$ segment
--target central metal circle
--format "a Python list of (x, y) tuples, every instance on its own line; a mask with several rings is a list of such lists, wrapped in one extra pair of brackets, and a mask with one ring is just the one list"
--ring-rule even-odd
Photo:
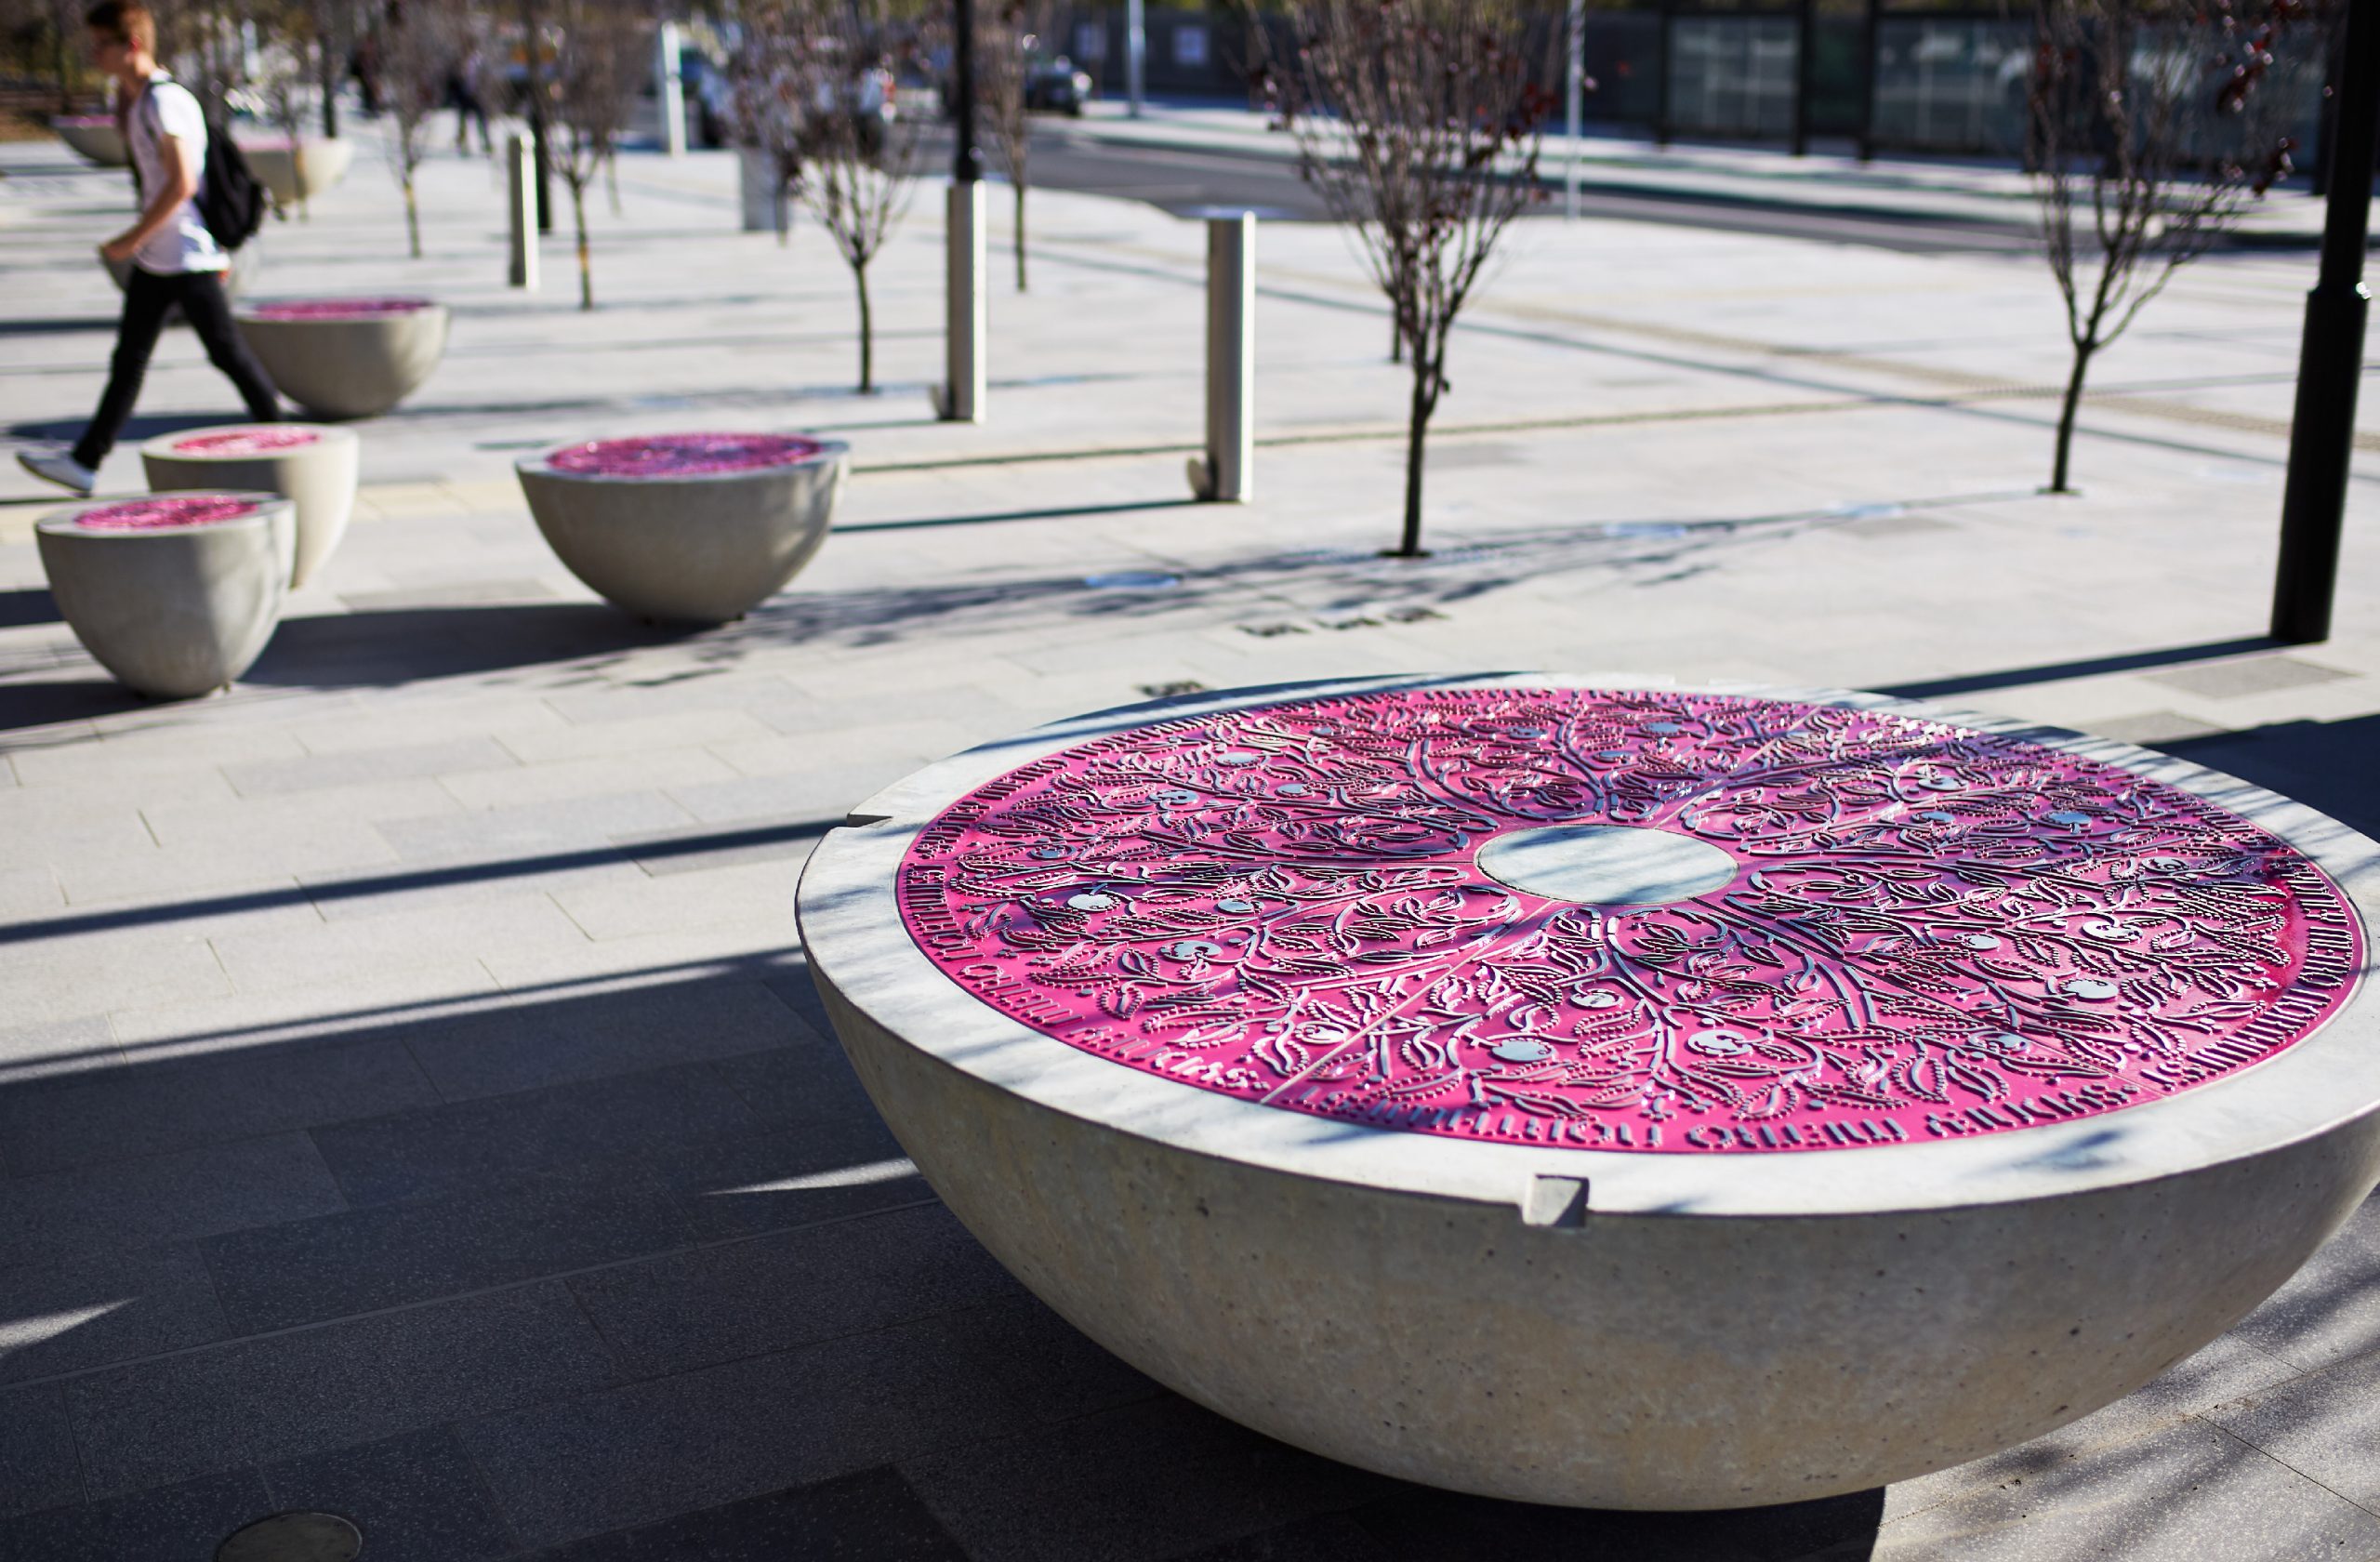
[(1651, 907), (1684, 901), (1725, 886), (1738, 875), (1739, 864), (1724, 850), (1694, 838), (1658, 828), (1617, 826), (1555, 826), (1510, 832), (1494, 838), (1477, 851), (1477, 867), (1505, 886), (1545, 898), (1598, 906)]

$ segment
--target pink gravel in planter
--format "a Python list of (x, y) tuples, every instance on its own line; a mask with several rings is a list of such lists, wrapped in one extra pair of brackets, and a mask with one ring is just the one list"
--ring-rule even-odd
[(574, 475), (628, 479), (685, 477), (755, 470), (813, 460), (827, 452), (824, 443), (797, 436), (764, 434), (689, 433), (596, 441), (564, 448), (547, 458), (549, 470)]
[(115, 123), (113, 116), (109, 114), (86, 114), (81, 115), (57, 116), (50, 122), (54, 127), (66, 128), (112, 127)]
[(432, 307), (432, 300), (426, 298), (323, 298), (281, 300), (253, 305), (244, 311), (248, 318), (270, 321), (344, 320), (373, 319), (416, 312)]
[(320, 442), (320, 432), (300, 427), (263, 425), (197, 435), (172, 443), (175, 453), (194, 456), (229, 457), (258, 455), (292, 449)]
[(82, 511), (74, 517), (74, 523), (83, 529), (107, 531), (146, 531), (195, 526), (231, 521), (257, 513), (263, 507), (256, 500), (229, 495), (203, 495), (141, 498)]

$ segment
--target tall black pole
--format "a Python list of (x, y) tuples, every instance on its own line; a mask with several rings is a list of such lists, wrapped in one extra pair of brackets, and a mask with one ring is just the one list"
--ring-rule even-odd
[(1816, 0), (1799, 0), (1796, 45), (1796, 61), (1791, 152), (1793, 156), (1806, 155), (1810, 139), (1811, 100), (1815, 70), (1816, 36)]
[(1878, 78), (1880, 57), (1880, 15), (1883, 0), (1864, 0), (1860, 52), (1862, 80), (1857, 154), (1860, 163), (1870, 162), (1874, 155)]
[(521, 0), (520, 12), (524, 33), (526, 114), (534, 143), (537, 223), (540, 233), (551, 233), (554, 224), (545, 73), (540, 60), (539, 28), (535, 0)]
[(2271, 627), (2272, 638), (2289, 643), (2317, 642), (2329, 637), (2347, 489), (2369, 298), (2361, 280), (2376, 156), (2380, 152), (2380, 7), (2349, 4), (2338, 59), (2336, 131), (2318, 283), (2308, 295), (2285, 491)]
[(953, 60), (954, 87), (953, 124), (954, 141), (953, 179), (961, 184), (978, 182), (984, 176), (984, 164), (977, 139), (976, 86), (974, 73), (974, 0), (954, 0), (956, 32)]
[(1673, 36), (1673, 0), (1659, 0), (1656, 16), (1659, 60), (1654, 129), (1657, 146), (1667, 147), (1672, 139), (1672, 77)]

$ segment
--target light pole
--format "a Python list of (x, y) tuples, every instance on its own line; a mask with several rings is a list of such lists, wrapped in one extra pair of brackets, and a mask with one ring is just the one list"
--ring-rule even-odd
[(1144, 87), (1145, 41), (1144, 0), (1127, 0), (1126, 70), (1129, 116), (1135, 119), (1142, 117)]
[(953, 51), (953, 166), (946, 209), (946, 379), (934, 400), (941, 420), (970, 423), (980, 421), (986, 380), (983, 346), (985, 330), (985, 218), (982, 155), (976, 140), (974, 0), (954, 0), (956, 33)]
[(1569, 0), (1566, 13), (1565, 56), (1566, 126), (1567, 144), (1565, 166), (1564, 200), (1566, 219), (1576, 219), (1578, 208), (1583, 86), (1583, 0)]
[(2287, 473), (2270, 633), (2284, 643), (2311, 643), (2329, 637), (2348, 482), (2369, 297), (2361, 279), (2380, 129), (2380, 11), (2365, 4), (2347, 8), (2337, 77), (2336, 134), (2318, 281), (2307, 298)]

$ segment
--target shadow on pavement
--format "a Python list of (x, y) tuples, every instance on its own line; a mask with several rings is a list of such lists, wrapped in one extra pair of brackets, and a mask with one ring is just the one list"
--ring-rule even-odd
[(1897, 697), (1913, 699), (1937, 699), (2000, 689), (2243, 655), (2280, 648), (2281, 642), (2264, 636), (2185, 646), (1881, 687), (1874, 692)]
[(2380, 838), (2380, 789), (2375, 789), (2374, 777), (2380, 774), (2380, 716), (2366, 716), (2332, 721), (2298, 721), (2158, 744), (2163, 751), (2255, 784), (2322, 812), (2367, 836)]

